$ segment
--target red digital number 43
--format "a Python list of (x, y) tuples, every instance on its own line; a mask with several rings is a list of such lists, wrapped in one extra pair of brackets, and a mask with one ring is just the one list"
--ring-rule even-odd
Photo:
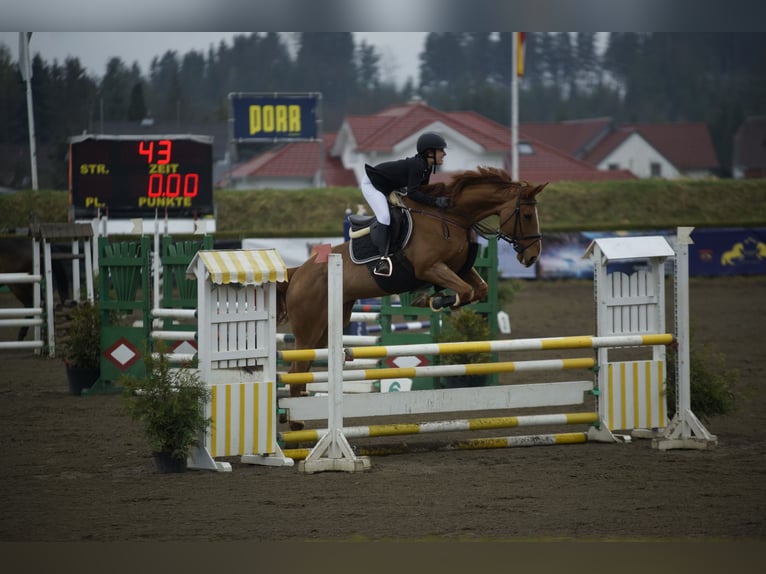
[(147, 163), (167, 164), (170, 163), (172, 148), (172, 140), (158, 140), (156, 152), (157, 160), (154, 159), (155, 151), (155, 141), (140, 141), (138, 150), (140, 155), (144, 155), (147, 159)]

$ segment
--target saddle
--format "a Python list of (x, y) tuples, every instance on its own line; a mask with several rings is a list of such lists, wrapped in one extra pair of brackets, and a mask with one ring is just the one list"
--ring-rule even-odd
[(391, 221), (390, 226), (390, 246), (393, 271), (390, 277), (377, 276), (372, 272), (380, 256), (370, 237), (370, 226), (377, 221), (374, 216), (349, 215), (350, 228), (350, 245), (349, 252), (352, 262), (365, 265), (379, 286), (390, 293), (412, 290), (425, 284), (415, 279), (414, 271), (410, 262), (404, 255), (403, 251), (409, 242), (412, 234), (412, 220), (410, 212), (400, 201), (396, 193), (392, 193), (390, 200)]
[[(370, 237), (370, 226), (377, 221), (374, 216), (349, 215), (350, 235), (349, 253), (352, 263), (366, 265), (368, 271), (379, 287), (389, 293), (400, 293), (406, 291), (412, 291), (425, 287), (431, 287), (429, 283), (419, 280), (415, 276), (413, 266), (403, 253), (412, 236), (413, 224), (411, 214), (395, 191), (388, 195), (391, 215), (390, 232), (390, 246), (393, 271), (390, 277), (377, 276), (372, 272), (380, 256)], [(463, 278), (472, 268), (478, 252), (478, 242), (469, 244), (469, 252), (466, 262), (457, 274)], [(434, 285), (438, 292), (442, 287)]]

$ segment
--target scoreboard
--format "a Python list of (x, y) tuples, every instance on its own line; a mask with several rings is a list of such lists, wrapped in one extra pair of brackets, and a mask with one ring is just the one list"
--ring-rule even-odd
[(112, 218), (153, 217), (158, 213), (163, 217), (194, 218), (212, 215), (214, 211), (213, 196), (213, 151), (212, 138), (208, 136), (186, 135), (132, 136), (82, 135), (70, 139), (69, 162), (70, 203), (76, 219), (94, 217), (100, 212)]

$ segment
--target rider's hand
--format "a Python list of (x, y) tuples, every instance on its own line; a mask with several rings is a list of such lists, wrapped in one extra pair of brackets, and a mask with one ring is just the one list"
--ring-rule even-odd
[(439, 198), (435, 198), (434, 205), (440, 209), (444, 209), (448, 207), (450, 203), (448, 198), (446, 197), (437, 197)]

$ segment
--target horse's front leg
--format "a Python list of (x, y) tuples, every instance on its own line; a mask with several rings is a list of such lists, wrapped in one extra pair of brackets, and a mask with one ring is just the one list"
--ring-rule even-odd
[(474, 302), (485, 300), (488, 296), (488, 286), (486, 282), (476, 270), (476, 269), (472, 267), (467, 278), (466, 276), (466, 280), (473, 288), (473, 295), (471, 300), (462, 301), (460, 302), (461, 306)]
[(439, 262), (418, 274), (418, 278), (439, 286), (450, 289), (455, 293), (455, 301), (445, 301), (446, 304), (440, 304), (436, 298), (432, 298), (431, 307), (433, 311), (448, 305), (455, 308), (475, 300), (475, 287), (463, 280), (455, 273), (443, 262)]

